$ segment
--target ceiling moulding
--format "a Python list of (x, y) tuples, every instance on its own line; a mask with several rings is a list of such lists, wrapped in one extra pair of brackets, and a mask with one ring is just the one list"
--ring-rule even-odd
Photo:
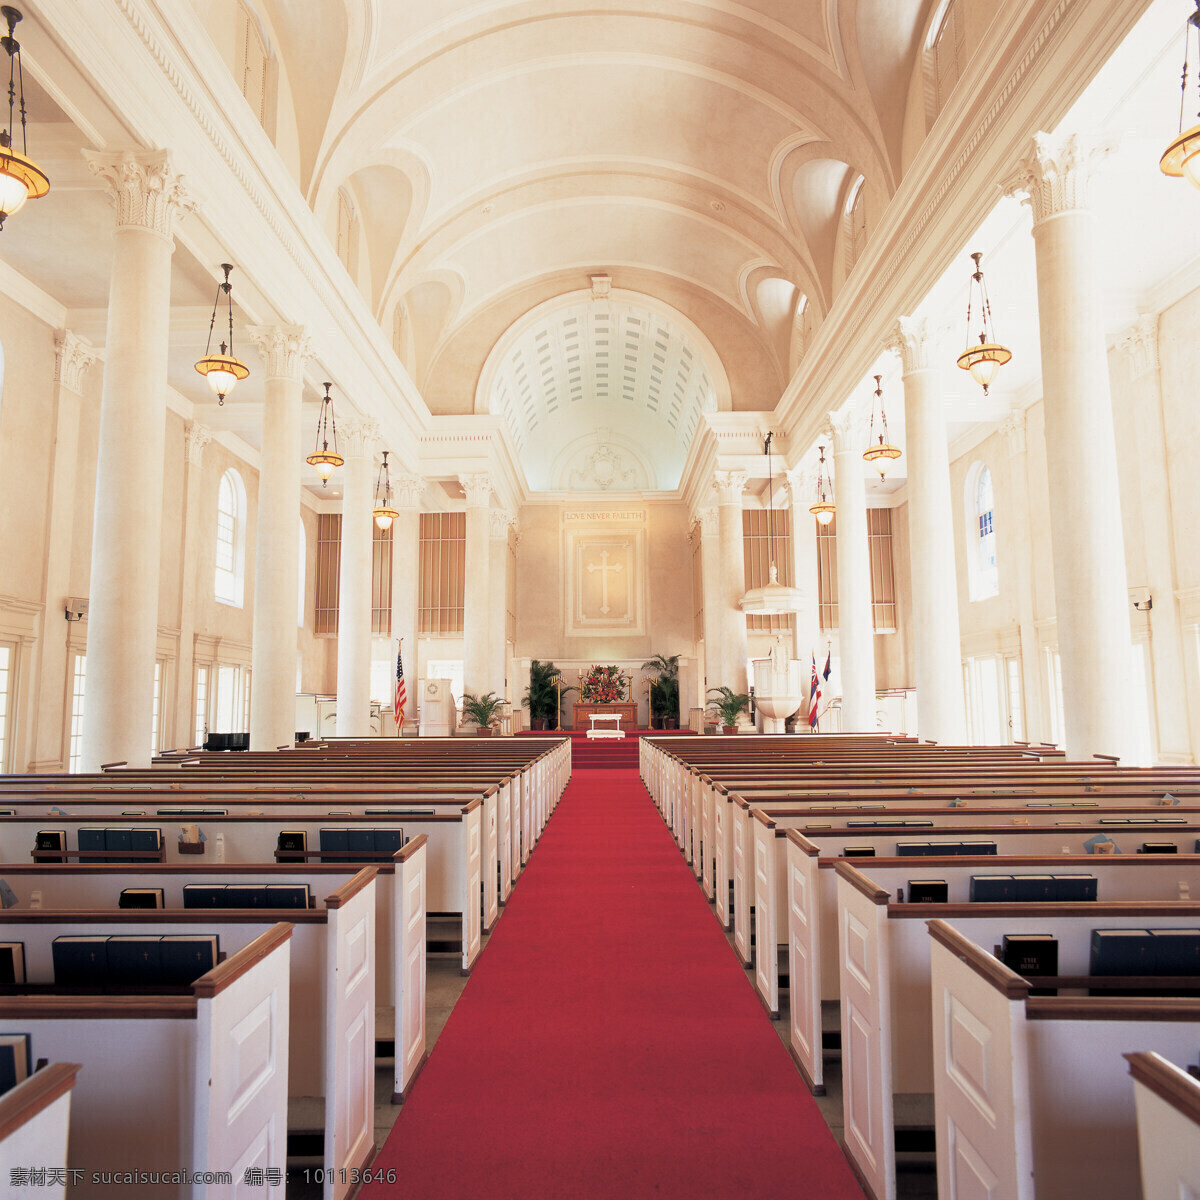
[(176, 169), (187, 178), (203, 204), (193, 217), (214, 232), (275, 312), (271, 318), (321, 331), (318, 357), (345, 397), (377, 396), (375, 411), (389, 440), (400, 446), (414, 440), (429, 420), (429, 411), (372, 314), (368, 301), (357, 291), (266, 134), (246, 105), (225, 113), (212, 90), (229, 82), (228, 71), (191, 4), (173, 5), (166, 11), (142, 0), (80, 5), (73, 0), (38, 0), (37, 28), (86, 73), (85, 80), (119, 115), (137, 145), (170, 147)]
[(503, 507), (511, 511), (528, 500), (528, 493), (509, 430), (503, 418), (494, 415), (451, 414), (432, 417), (428, 428), (419, 438), (419, 459), (413, 473), (429, 477), (446, 474), (456, 474), (467, 469), (464, 460), (473, 464), (472, 469), (486, 469), (492, 477), (492, 487)]
[(1022, 0), (989, 28), (987, 52), (975, 52), (948, 108), (938, 118), (867, 243), (865, 252), (835, 301), (777, 407), (777, 423), (799, 446), (815, 442), (829, 409), (851, 395), (877, 357), (889, 329), (900, 315), (914, 311), (948, 266), (948, 252), (956, 253), (1001, 197), (996, 181), (1012, 173), (1037, 129), (1054, 128), (1150, 2), (1134, 0), (1122, 5), (1093, 4), (1085, 0)]

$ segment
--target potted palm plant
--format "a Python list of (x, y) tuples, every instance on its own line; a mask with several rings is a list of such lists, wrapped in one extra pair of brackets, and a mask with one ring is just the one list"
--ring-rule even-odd
[(709, 693), (716, 693), (716, 698), (709, 700), (709, 706), (721, 720), (723, 734), (737, 734), (737, 718), (748, 709), (750, 701), (748, 694), (734, 692), (728, 687), (723, 685), (716, 688), (710, 688)]
[(530, 681), (521, 704), (529, 709), (531, 728), (535, 730), (556, 729), (558, 722), (559, 696), (577, 690), (572, 686), (560, 687), (562, 678), (560, 670), (551, 662), (534, 659), (530, 661)]
[(497, 697), (493, 691), (479, 696), (465, 693), (462, 700), (462, 718), (477, 724), (476, 736), (491, 736), (495, 725), (498, 724), (502, 709), (506, 701)]
[(653, 729), (656, 719), (662, 729), (674, 729), (678, 727), (679, 709), (679, 655), (666, 656), (659, 654), (642, 664), (643, 671), (652, 672), (650, 695), (650, 722)]

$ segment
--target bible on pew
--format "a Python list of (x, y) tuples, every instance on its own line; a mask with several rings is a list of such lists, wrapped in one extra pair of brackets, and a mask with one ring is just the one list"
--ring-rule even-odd
[(33, 1072), (30, 1035), (24, 1033), (0, 1033), (0, 1094), (6, 1093), (30, 1076)]
[(119, 897), (119, 908), (126, 909), (164, 909), (164, 890), (160, 888), (128, 888), (122, 890)]

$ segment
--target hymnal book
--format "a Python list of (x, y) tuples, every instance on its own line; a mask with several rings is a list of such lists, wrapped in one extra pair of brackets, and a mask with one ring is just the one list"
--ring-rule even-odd
[(1200, 929), (1168, 929), (1150, 929), (1154, 945), (1156, 969), (1158, 974), (1200, 976)]
[(1176, 844), (1171, 842), (1144, 842), (1137, 852), (1143, 854), (1174, 854), (1178, 853), (1178, 848)]
[(962, 842), (959, 853), (969, 855), (998, 855), (997, 845), (994, 841), (975, 840)]
[[(348, 833), (347, 829), (327, 828), (320, 828), (319, 833), (319, 846), (321, 851), (345, 853), (348, 849)], [(327, 861), (336, 862), (340, 860), (331, 859)]]
[(101, 827), (80, 827), (77, 836), (78, 848), (81, 855), (81, 863), (85, 864), (109, 862), (105, 852), (105, 829)]
[(189, 934), (164, 936), (160, 943), (161, 965), (161, 982), (165, 984), (190, 984), (216, 966), (218, 955), (218, 935)]
[[(1023, 978), (1058, 975), (1058, 941), (1050, 933), (1007, 934), (1002, 937), (1002, 962)], [(1031, 995), (1055, 995), (1055, 989), (1031, 989)]]
[(60, 935), (52, 941), (52, 956), (55, 985), (64, 987), (87, 986), (101, 987), (107, 976), (107, 959), (106, 938), (92, 935)]
[(1098, 896), (1098, 882), (1096, 876), (1079, 874), (1061, 874), (1052, 876), (1055, 884), (1055, 900), (1060, 902), (1096, 901)]
[(224, 895), (221, 903), (222, 907), (245, 909), (258, 908), (264, 908), (267, 904), (266, 885), (228, 884), (224, 890)]
[(896, 852), (897, 856), (924, 856), (930, 853), (930, 843), (926, 842), (921, 842), (910, 841), (906, 842), (897, 842), (896, 847)]
[[(157, 827), (133, 827), (128, 831), (130, 835), (130, 850), (137, 852), (159, 852), (162, 848), (162, 830)], [(136, 859), (131, 861), (145, 861)]]
[(972, 875), (969, 882), (969, 902), (1012, 902), (1015, 892), (1015, 885), (1012, 875)]
[(17, 984), (24, 984), (26, 980), (24, 950), (24, 942), (0, 942), (0, 983)]
[(875, 857), (876, 853), (874, 846), (857, 846), (850, 845), (842, 847), (842, 857)]
[(946, 880), (936, 879), (912, 879), (907, 882), (909, 903), (948, 903), (948, 885)]
[(405, 841), (403, 828), (374, 829), (374, 843), (379, 861), (390, 862), (395, 852), (403, 848)]
[(305, 884), (272, 884), (267, 886), (267, 907), (272, 908), (305, 909), (310, 908), (310, 899), (309, 886)]
[(161, 909), (165, 907), (164, 898), (164, 890), (160, 888), (128, 888), (121, 891), (119, 899), (119, 908), (125, 909), (136, 908)]
[(161, 971), (160, 938), (146, 935), (110, 936), (106, 943), (107, 965), (107, 984), (119, 986), (152, 986), (161, 981)]
[(285, 830), (278, 833), (277, 850), (281, 852), (307, 852), (307, 833), (302, 830)]
[(129, 862), (128, 853), (132, 848), (132, 831), (128, 828), (106, 828), (104, 831), (105, 849), (109, 851), (108, 862)]
[(57, 853), (39, 855), (35, 853), (33, 857), (33, 862), (57, 862), (62, 861), (61, 852), (66, 850), (66, 835), (65, 830), (38, 830), (35, 836), (35, 851), (52, 851)]
[(32, 1074), (32, 1059), (30, 1037), (27, 1033), (0, 1033), (0, 1093), (5, 1093), (22, 1082)]
[(374, 856), (375, 845), (373, 829), (358, 827), (352, 827), (347, 832), (348, 850), (368, 861)]
[(1055, 884), (1052, 875), (1031, 874), (1013, 875), (1014, 899), (1019, 902), (1051, 902), (1057, 899)]
[(1155, 973), (1157, 949), (1150, 931), (1143, 929), (1093, 929), (1091, 935), (1089, 973), (1093, 975), (1150, 975)]
[(182, 889), (183, 901), (184, 908), (212, 908), (224, 906), (224, 896), (226, 884), (185, 884)]

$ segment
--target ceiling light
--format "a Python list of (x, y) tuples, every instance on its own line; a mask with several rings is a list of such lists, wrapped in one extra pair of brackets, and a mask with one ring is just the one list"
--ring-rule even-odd
[(743, 612), (750, 615), (771, 615), (797, 612), (803, 608), (803, 595), (798, 589), (779, 583), (774, 554), (773, 531), (773, 475), (771, 453), (772, 432), (767, 432), (765, 447), (768, 460), (767, 523), (769, 577), (766, 585), (750, 589), (740, 602)]
[[(233, 354), (233, 330), (230, 274), (233, 268), (232, 264), (221, 264), (225, 280), (218, 284), (204, 357), (195, 364), (195, 370), (206, 378), (221, 404), (237, 382), (248, 377), (250, 369)], [(228, 307), (228, 341), (220, 341), (220, 353), (211, 353), (211, 345), (217, 312), (222, 292), (226, 295)]]
[(818, 499), (816, 503), (810, 506), (809, 510), (815, 517), (818, 523), (825, 526), (832, 522), (836, 509), (835, 503), (827, 498), (828, 490), (831, 486), (824, 469), (824, 445), (818, 448), (820, 455), (816, 487)]
[(874, 430), (875, 410), (874, 399), (872, 403), (872, 408), (868, 449), (863, 453), (863, 458), (874, 466), (882, 480), (892, 462), (901, 457), (901, 450), (887, 441), (888, 436), (881, 384), (882, 375), (875, 375), (876, 386), (874, 395), (879, 401), (881, 430), (876, 444)]
[[(0, 12), (8, 26), (8, 33), (0, 41), (10, 59), (9, 116), (7, 128), (0, 133), (0, 229), (6, 217), (20, 210), (28, 199), (35, 199), (46, 195), (49, 189), (48, 177), (28, 155), (26, 131), (26, 108), (24, 95), (20, 45), (14, 37), (15, 26), (22, 18), (22, 13), (10, 6), (1, 6)], [(22, 149), (19, 153), (13, 147), (14, 105), (18, 98), (22, 136)]]
[(400, 514), (392, 502), (392, 490), (388, 465), (388, 451), (384, 449), (382, 462), (376, 486), (376, 495), (373, 513), (375, 523), (380, 530), (387, 530)]
[(1193, 125), (1185, 131), (1183, 125), (1189, 67), (1188, 57), (1191, 29), (1196, 28), (1200, 36), (1200, 0), (1196, 0), (1197, 11), (1190, 16), (1185, 24), (1185, 49), (1181, 83), (1181, 96), (1179, 134), (1170, 144), (1160, 159), (1160, 168), (1164, 174), (1173, 177), (1185, 177), (1195, 186), (1200, 187), (1200, 124)]
[[(967, 314), (967, 348), (957, 358), (958, 367), (971, 372), (972, 376), (982, 386), (985, 396), (1000, 367), (1012, 360), (1011, 350), (996, 342), (988, 297), (980, 264), (983, 253), (975, 252), (970, 255), (976, 265), (969, 287)], [(978, 345), (971, 345), (971, 320), (972, 304), (976, 287), (980, 293), (979, 308), (981, 323)]]
[[(336, 468), (344, 465), (344, 458), (337, 452), (336, 423), (332, 408), (332, 399), (330, 394), (331, 382), (324, 382), (325, 393), (317, 425), (316, 446), (313, 453), (306, 457), (306, 462), (313, 466), (325, 487)], [(328, 435), (332, 432), (333, 439), (333, 450), (329, 449)]]

